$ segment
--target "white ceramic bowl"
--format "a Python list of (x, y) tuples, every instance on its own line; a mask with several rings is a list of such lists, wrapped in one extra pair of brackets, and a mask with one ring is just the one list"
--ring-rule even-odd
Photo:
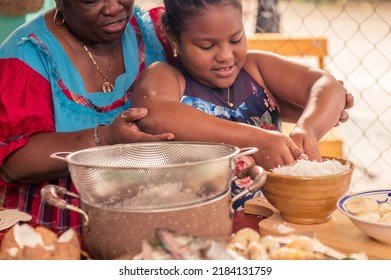
[(379, 203), (387, 203), (391, 205), (391, 189), (386, 189), (382, 190), (365, 191), (361, 192), (347, 195), (343, 197), (337, 202), (337, 206), (338, 210), (348, 217), (349, 217), (353, 224), (363, 232), (374, 239), (382, 243), (386, 244), (391, 245), (391, 224), (388, 224), (380, 222), (369, 221), (359, 217), (349, 212), (346, 206), (347, 201), (348, 201), (354, 197), (367, 197), (375, 200)]

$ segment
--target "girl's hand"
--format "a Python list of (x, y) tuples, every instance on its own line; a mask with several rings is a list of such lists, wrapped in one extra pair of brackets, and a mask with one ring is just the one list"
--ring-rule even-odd
[(276, 167), (281, 166), (292, 164), (299, 159), (306, 159), (307, 157), (303, 152), (303, 150), (298, 146), (287, 136), (277, 131), (273, 131), (265, 130), (262, 137), (257, 139), (253, 146), (258, 147), (258, 152), (252, 156), (258, 165), (262, 166), (265, 170), (269, 170)]
[[(289, 135), (292, 140), (297, 146), (298, 148), (302, 150), (305, 155), (301, 159), (306, 159), (314, 161), (322, 161), (322, 157), (321, 157), (316, 138), (312, 136), (310, 132), (304, 128), (300, 127), (295, 127)], [(304, 157), (306, 156), (307, 158)]]
[[(340, 118), (336, 125), (334, 126), (338, 126), (342, 123), (344, 123), (348, 121), (349, 117), (349, 115), (347, 111), (345, 110), (352, 108), (354, 104), (354, 98), (352, 94), (351, 93), (347, 93), (346, 96), (346, 101), (344, 110), (341, 113)], [(344, 82), (340, 80), (338, 81), (343, 87), (344, 83)]]

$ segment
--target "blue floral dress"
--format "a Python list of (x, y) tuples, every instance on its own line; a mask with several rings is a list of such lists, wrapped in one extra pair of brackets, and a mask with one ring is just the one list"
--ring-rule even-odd
[[(278, 111), (273, 101), (268, 95), (264, 88), (257, 83), (246, 71), (242, 69), (239, 74), (233, 85), (229, 87), (231, 100), (227, 101), (228, 95), (228, 89), (211, 88), (203, 84), (192, 78), (179, 62), (173, 65), (184, 75), (186, 82), (185, 89), (181, 101), (181, 103), (191, 106), (211, 115), (236, 122), (244, 123), (256, 126), (264, 129), (281, 131), (281, 124)], [(252, 181), (248, 178), (235, 180), (231, 186), (232, 195), (234, 196), (250, 185)], [(236, 167), (236, 173), (241, 170), (251, 165), (255, 161), (249, 156), (244, 156), (239, 158)], [(246, 196), (235, 202), (234, 208), (239, 209), (244, 206), (244, 202), (252, 197), (259, 196), (261, 192), (255, 192)], [(228, 106), (228, 102), (233, 102), (233, 107)], [(248, 137), (253, 137), (249, 134)]]

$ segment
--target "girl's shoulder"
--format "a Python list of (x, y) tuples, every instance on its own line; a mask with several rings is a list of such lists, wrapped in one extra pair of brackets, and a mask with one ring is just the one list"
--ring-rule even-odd
[(185, 85), (185, 79), (182, 73), (177, 69), (173, 66), (167, 63), (163, 62), (155, 62), (146, 68), (141, 74), (137, 81), (135, 91), (136, 93), (139, 88), (146, 89), (153, 91), (166, 91), (172, 93), (182, 93)]
[(150, 65), (144, 70), (145, 74), (143, 73), (142, 72), (142, 76), (148, 76), (148, 78), (154, 77), (158, 77), (160, 79), (177, 79), (181, 77), (183, 77), (183, 73), (176, 68), (175, 66), (170, 64), (166, 62), (158, 61), (159, 62), (155, 62)]

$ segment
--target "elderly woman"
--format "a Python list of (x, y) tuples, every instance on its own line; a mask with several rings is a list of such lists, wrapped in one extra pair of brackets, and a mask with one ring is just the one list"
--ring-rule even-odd
[(133, 83), (141, 70), (152, 62), (166, 59), (164, 48), (158, 38), (155, 29), (160, 13), (158, 8), (147, 13), (134, 5), (134, 1), (128, 0), (87, 1), (75, 0), (57, 0), (55, 8), (39, 16), (16, 30), (5, 40), (0, 49), (0, 207), (17, 208), (32, 215), (32, 224), (38, 224), (57, 230), (64, 230), (70, 227), (79, 229), (79, 215), (46, 205), (40, 198), (40, 189), (49, 182), (57, 184), (71, 191), (76, 192), (65, 163), (50, 158), (50, 154), (61, 151), (74, 151), (100, 145), (146, 141), (172, 140), (174, 136), (168, 133), (154, 135), (141, 132), (133, 122), (147, 115), (146, 109), (136, 108), (131, 109), (130, 96)]

